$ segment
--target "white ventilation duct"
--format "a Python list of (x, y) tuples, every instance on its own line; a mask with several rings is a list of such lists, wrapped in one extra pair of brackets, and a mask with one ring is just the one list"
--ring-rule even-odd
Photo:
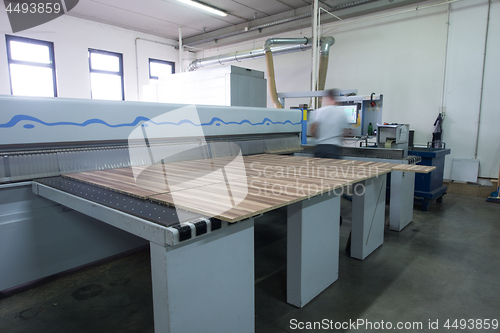
[[(305, 39), (307, 44), (307, 38), (302, 39), (292, 38), (278, 38), (276, 39), (268, 39), (264, 45), (264, 49), (266, 52), (266, 59), (268, 74), (268, 80), (269, 90), (272, 102), (275, 108), (283, 108), (283, 106), (279, 100), (277, 94), (277, 90), (275, 80), (273, 59), (270, 46), (276, 44), (295, 44), (300, 42)], [(328, 66), (329, 49), (334, 43), (334, 38), (330, 36), (321, 38), (321, 45), (320, 54), (321, 52), (319, 71), (319, 90), (324, 90)]]
[(307, 38), (272, 38), (265, 41), (264, 48), (268, 73), (268, 81), (269, 91), (273, 105), (277, 108), (283, 108), (283, 106), (279, 100), (277, 95), (276, 80), (275, 82), (274, 67), (272, 53), (271, 49), (271, 45), (282, 44), (307, 44), (308, 40)]
[[(241, 51), (199, 59), (197, 59), (191, 62), (188, 67), (188, 71), (193, 71), (202, 68), (217, 65), (225, 65), (234, 62), (241, 62), (245, 60), (254, 59), (260, 58), (265, 56), (265, 49), (253, 49), (255, 50)], [(275, 55), (308, 50), (311, 48), (311, 45), (306, 45), (308, 39), (305, 39), (306, 43), (298, 45), (287, 45), (275, 47), (271, 48), (271, 52)]]
[[(332, 36), (328, 36), (321, 39), (320, 57), (319, 66), (318, 89), (318, 91), (323, 91), (325, 88), (326, 78), (328, 69), (329, 57), (329, 53), (330, 47), (334, 44), (335, 40)], [(320, 98), (318, 102), (318, 106), (321, 107), (322, 103), (322, 98)]]

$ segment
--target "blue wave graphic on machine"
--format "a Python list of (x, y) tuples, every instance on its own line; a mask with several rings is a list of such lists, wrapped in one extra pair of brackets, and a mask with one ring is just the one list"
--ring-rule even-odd
[[(101, 124), (111, 128), (126, 127), (133, 127), (138, 125), (141, 121), (150, 122), (156, 125), (173, 125), (178, 126), (182, 124), (190, 124), (194, 126), (210, 126), (214, 124), (219, 127), (221, 124), (228, 125), (237, 125), (248, 124), (254, 126), (275, 124), (286, 125), (284, 124), (297, 125), (302, 122), (294, 123), (288, 119), (282, 122), (278, 121), (275, 122), (268, 118), (264, 118), (261, 122), (253, 123), (246, 119), (239, 121), (229, 121), (227, 122), (217, 117), (213, 117), (210, 122), (206, 123), (196, 124), (189, 120), (185, 119), (178, 122), (160, 122), (158, 123), (146, 117), (140, 116), (130, 123), (116, 124), (114, 125), (100, 119), (89, 119), (82, 123), (72, 122), (52, 122), (54, 123), (45, 122), (35, 117), (24, 115), (15, 115), (8, 123), (0, 124), (0, 128), (12, 128), (22, 121), (29, 121), (41, 124), (47, 126), (73, 126), (84, 127), (93, 124)], [(36, 127), (32, 124), (26, 124), (22, 127), (29, 129)], [(144, 127), (147, 127), (147, 124), (143, 124)]]

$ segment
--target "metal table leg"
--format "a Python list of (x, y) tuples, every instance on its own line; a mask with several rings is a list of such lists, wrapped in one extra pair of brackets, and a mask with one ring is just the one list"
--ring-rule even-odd
[(392, 171), (391, 175), (390, 212), (389, 224), (390, 230), (400, 231), (413, 220), (414, 187), (415, 181), (415, 173), (413, 172)]
[(421, 210), (423, 211), (427, 211), (429, 210), (429, 206), (431, 202), (431, 200), (426, 198), (423, 198), (422, 201), (422, 206)]
[(339, 244), (340, 196), (331, 193), (298, 202), (288, 206), (287, 216), (287, 302), (300, 308), (304, 306), (316, 296), (338, 279)]
[(250, 219), (224, 228), (199, 240), (195, 240), (174, 246), (162, 246), (151, 242), (151, 258), (155, 333), (211, 332), (254, 332), (254, 220)]
[(382, 176), (369, 179), (359, 183), (354, 186), (352, 206), (352, 226), (351, 249), (351, 257), (363, 260), (376, 249), (383, 244), (385, 215), (385, 203), (386, 177)]

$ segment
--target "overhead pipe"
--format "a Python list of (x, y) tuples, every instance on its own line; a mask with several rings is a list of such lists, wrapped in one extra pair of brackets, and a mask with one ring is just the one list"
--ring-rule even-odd
[[(303, 14), (259, 25), (252, 27), (248, 27), (248, 29), (235, 31), (233, 32), (227, 33), (185, 44), (186, 47), (198, 45), (216, 41), (227, 38), (249, 33), (255, 31), (259, 31), (263, 29), (307, 18), (312, 16), (312, 12)], [(414, 11), (419, 11), (437, 6), (454, 3), (462, 0), (445, 0), (441, 2), (423, 6), (419, 6), (408, 10), (404, 10), (383, 15), (372, 17), (367, 20), (363, 19), (355, 20), (335, 26), (336, 29), (341, 26), (354, 24), (402, 14)], [(329, 10), (325, 9), (324, 11), (329, 13), (353, 7), (381, 0), (356, 0), (349, 3), (336, 6), (332, 9)]]
[[(255, 49), (253, 50), (244, 51), (242, 52), (238, 51), (231, 53), (204, 58), (195, 60), (190, 63), (187, 70), (192, 71), (202, 68), (217, 65), (224, 65), (235, 62), (240, 62), (245, 60), (254, 59), (260, 58), (265, 56), (265, 49)], [(300, 51), (310, 50), (311, 46), (310, 44), (302, 44), (298, 45), (284, 45), (270, 48), (273, 55), (277, 55)]]
[(182, 73), (183, 71), (183, 54), (184, 48), (183, 50), (182, 32), (182, 28), (180, 27), (178, 28), (179, 32), (179, 64), (178, 69), (179, 67), (179, 72)]
[[(193, 71), (200, 68), (216, 65), (225, 65), (234, 62), (240, 62), (244, 60), (260, 58), (265, 55), (268, 74), (268, 85), (272, 103), (277, 108), (284, 108), (278, 98), (274, 71), (273, 54), (275, 55), (310, 49), (312, 47), (309, 43), (309, 38), (272, 38), (265, 41), (263, 49), (259, 49), (241, 52), (235, 52), (196, 60), (192, 61), (188, 67), (188, 71)], [(320, 69), (324, 63), (325, 70), (319, 76), (323, 87), (326, 80), (326, 74), (328, 63), (329, 49), (334, 43), (334, 38), (330, 36), (319, 39), (321, 42), (321, 51)]]
[[(329, 51), (331, 46), (335, 43), (335, 39), (331, 36), (321, 38), (322, 45), (321, 43), (320, 53), (319, 68), (318, 87), (318, 91), (322, 91), (325, 89), (326, 79), (328, 69), (329, 57)], [(321, 107), (322, 103), (322, 98), (320, 98), (318, 102), (318, 107)]]
[[(269, 90), (272, 102), (275, 108), (283, 108), (283, 106), (279, 100), (277, 95), (277, 91), (274, 72), (274, 67), (271, 49), (271, 45), (276, 44), (299, 43), (303, 42), (307, 43), (308, 39), (306, 38), (279, 38), (275, 39), (267, 39), (264, 45), (264, 49), (266, 52), (266, 59), (268, 74), (268, 80)], [(320, 38), (321, 44), (321, 50), (320, 69), (323, 69), (319, 76), (322, 83), (321, 89), (318, 90), (323, 90), (325, 86), (329, 52), (330, 48), (334, 43), (334, 38), (331, 36)]]
[[(291, 22), (298, 20), (307, 18), (312, 16), (312, 12), (303, 14), (263, 24), (252, 27), (248, 27), (248, 29), (236, 31), (208, 38), (194, 42), (188, 43), (187, 42), (186, 46), (193, 46), (197, 45), (211, 42), (226, 38), (248, 33), (254, 31), (259, 31), (262, 29), (267, 28), (278, 25)], [(336, 6), (331, 9), (325, 11), (331, 12), (341, 10), (379, 0), (354, 0), (352, 2)]]
[(277, 93), (276, 83), (275, 79), (274, 66), (272, 54), (269, 50), (269, 52), (266, 52), (266, 61), (268, 76), (268, 83), (271, 100), (275, 108), (283, 109), (283, 106), (279, 100)]
[(309, 40), (306, 38), (272, 38), (267, 40), (264, 44), (264, 48), (266, 60), (268, 75), (268, 82), (270, 95), (273, 105), (277, 108), (283, 109), (283, 106), (279, 100), (277, 95), (277, 91), (275, 77), (273, 60), (271, 48), (271, 45), (278, 44), (307, 44)]

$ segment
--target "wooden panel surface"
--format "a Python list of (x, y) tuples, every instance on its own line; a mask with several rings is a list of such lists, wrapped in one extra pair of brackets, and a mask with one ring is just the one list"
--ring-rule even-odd
[(436, 169), (436, 167), (434, 166), (411, 165), (406, 165), (400, 164), (393, 167), (393, 170), (399, 171), (403, 171), (419, 173), (429, 173)]
[[(93, 185), (121, 193), (144, 199), (151, 195), (167, 191), (165, 182), (160, 182), (156, 179), (149, 180), (142, 178), (137, 183), (135, 179), (132, 168), (118, 168), (120, 169), (98, 170), (100, 171), (85, 172), (63, 175), (63, 177)], [(159, 164), (153, 167), (158, 168)]]
[[(335, 189), (341, 189), (349, 182), (345, 181), (325, 182), (315, 179), (297, 179), (293, 182), (283, 179), (275, 179), (255, 177), (246, 178), (228, 182), (230, 193), (224, 184), (214, 184), (203, 187), (194, 188), (184, 191), (161, 194), (150, 197), (151, 201), (172, 205), (174, 202), (176, 207), (211, 216), (230, 222), (234, 222), (267, 212), (317, 195), (333, 195)], [(239, 197), (245, 197), (241, 202), (229, 202), (230, 198), (234, 199)]]
[(345, 160), (339, 160), (266, 154), (241, 157), (231, 156), (200, 160), (185, 161), (131, 168), (114, 169), (65, 175), (64, 177), (102, 187), (110, 190), (215, 217), (230, 222), (234, 222), (244, 219), (318, 195), (328, 195), (335, 191), (340, 195), (344, 186), (371, 178), (382, 176), (394, 170), (417, 172), (429, 172), (432, 167), (413, 166), (385, 163)]

